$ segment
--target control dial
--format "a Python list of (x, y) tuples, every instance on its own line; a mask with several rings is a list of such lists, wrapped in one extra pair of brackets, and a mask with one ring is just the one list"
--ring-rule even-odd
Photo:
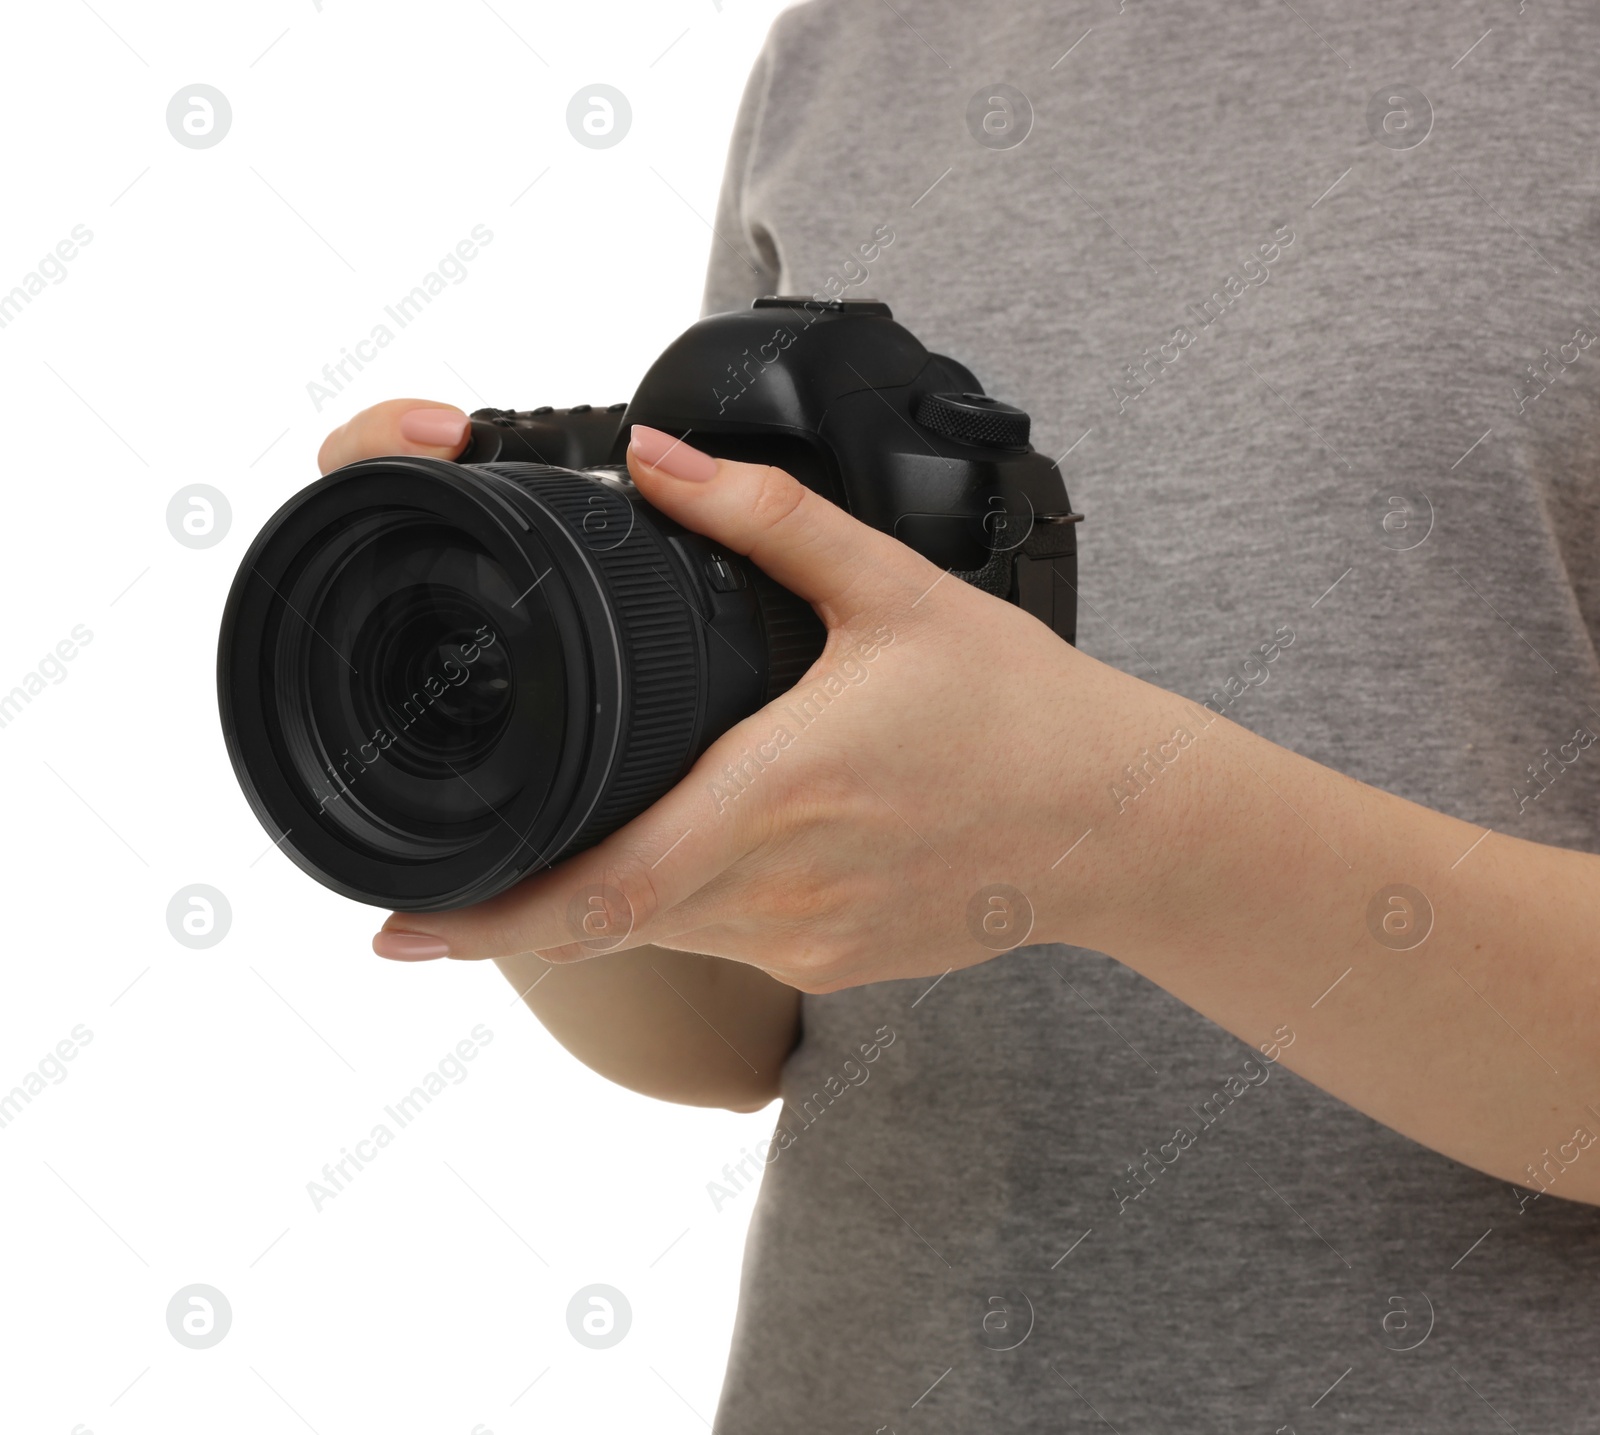
[(926, 393), (917, 402), (915, 418), (920, 425), (953, 440), (980, 446), (1010, 449), (1024, 449), (1028, 445), (1031, 421), (1027, 412), (980, 393)]

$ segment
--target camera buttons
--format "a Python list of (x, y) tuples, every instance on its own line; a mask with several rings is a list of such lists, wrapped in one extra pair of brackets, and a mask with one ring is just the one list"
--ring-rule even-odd
[(889, 305), (880, 301), (863, 299), (847, 300), (830, 299), (826, 300), (800, 295), (766, 295), (752, 301), (753, 309), (774, 308), (802, 308), (812, 311), (893, 318)]
[(704, 564), (703, 570), (709, 585), (714, 592), (724, 593), (742, 590), (748, 585), (745, 575), (731, 564), (725, 556), (717, 553)]

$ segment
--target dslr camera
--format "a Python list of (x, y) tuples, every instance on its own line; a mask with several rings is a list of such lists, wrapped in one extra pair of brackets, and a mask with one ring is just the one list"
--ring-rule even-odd
[(401, 456), (361, 460), (329, 474), (291, 498), (267, 523), (242, 560), (222, 615), (217, 676), (222, 724), (235, 775), (268, 834), (306, 872), (342, 895), (383, 907), (428, 912), (477, 903), (599, 841), (664, 795), (716, 737), (800, 680), (822, 651), (826, 631), (810, 607), (745, 560), (657, 513), (632, 486), (624, 462), (629, 424), (656, 426), (717, 457), (777, 465), (863, 522), (892, 535), (961, 579), (1023, 607), (1072, 643), (1075, 623), (1077, 522), (1057, 467), (1030, 447), (1028, 414), (988, 396), (965, 366), (928, 350), (879, 303), (776, 297), (695, 323), (657, 359), (628, 404), (474, 412), (469, 445), (456, 462)]

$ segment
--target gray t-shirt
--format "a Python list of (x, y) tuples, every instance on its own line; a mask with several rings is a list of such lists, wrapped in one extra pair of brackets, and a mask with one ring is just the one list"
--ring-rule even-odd
[[(1504, 834), (1600, 851), (1600, 397), (1600, 7), (1575, 0), (1386, 3), (978, 4), (965, 0), (813, 0), (782, 15), (752, 77), (732, 147), (706, 308), (739, 308), (760, 292), (878, 296), (931, 348), (965, 362), (993, 394), (1025, 407), (1081, 511), (1081, 648), (1191, 698), (1324, 765)], [(1085, 950), (1034, 946), (945, 977), (808, 997), (747, 1253), (736, 1334), (716, 1430), (732, 1435), (952, 1432), (1600, 1432), (1600, 1211), (1561, 1199), (1563, 1166), (1600, 1157), (1571, 1143), (1516, 1188), (1434, 1153), (1331, 1098), (1116, 962)], [(1347, 991), (1337, 987), (1285, 1012), (1279, 1040), (1311, 1040)], [(1484, 1060), (1510, 1061), (1494, 1018), (1485, 1011)]]

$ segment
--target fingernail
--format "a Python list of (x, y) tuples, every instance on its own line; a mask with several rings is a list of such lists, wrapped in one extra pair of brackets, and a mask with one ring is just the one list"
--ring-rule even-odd
[(398, 430), (407, 441), (424, 446), (455, 447), (464, 437), (469, 421), (465, 416), (449, 409), (423, 408), (408, 411), (401, 416)]
[(372, 949), (378, 956), (397, 961), (424, 961), (449, 956), (449, 945), (441, 939), (430, 935), (400, 931), (384, 930), (376, 934), (372, 942)]
[(702, 482), (712, 479), (717, 471), (716, 459), (665, 432), (643, 425), (631, 425), (630, 448), (643, 463), (680, 480)]

